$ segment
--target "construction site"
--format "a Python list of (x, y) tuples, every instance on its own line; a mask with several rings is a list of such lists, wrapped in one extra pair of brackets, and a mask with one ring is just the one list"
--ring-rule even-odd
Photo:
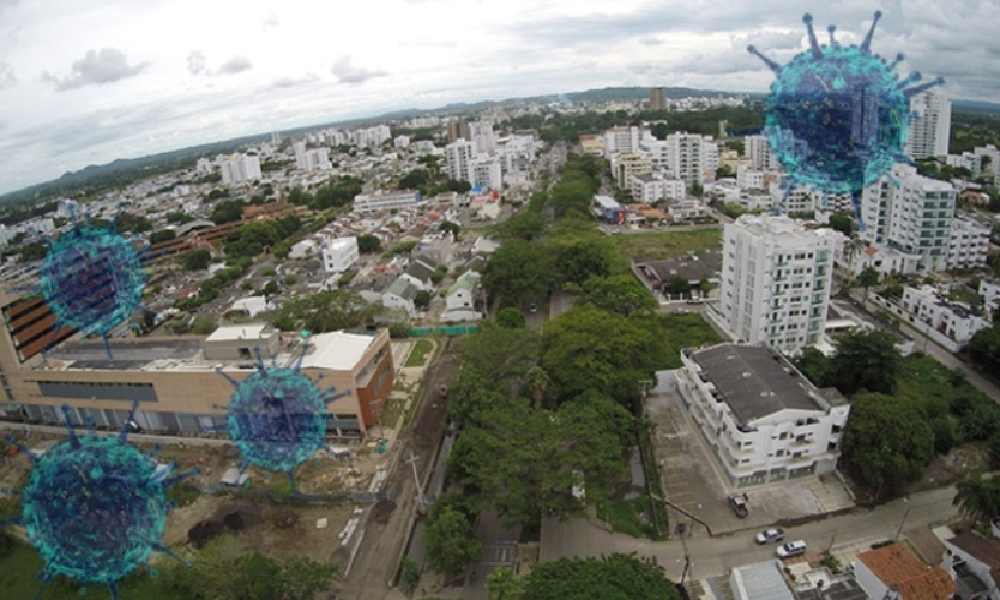
[[(172, 464), (176, 473), (198, 468), (199, 472), (171, 489), (168, 497), (174, 504), (166, 524), (163, 542), (181, 557), (190, 558), (213, 537), (236, 534), (249, 549), (276, 558), (288, 555), (304, 555), (320, 562), (339, 565), (341, 587), (360, 599), (375, 580), (391, 584), (411, 533), (416, 512), (417, 489), (428, 481), (444, 429), (446, 403), (438, 391), (457, 373), (458, 363), (453, 341), (440, 339), (423, 367), (397, 370), (400, 382), (389, 404), (395, 423), (385, 423), (369, 432), (368, 438), (322, 449), (294, 470), (296, 494), (292, 496), (288, 473), (266, 471), (252, 466), (241, 473), (241, 457), (237, 448), (226, 440), (187, 438), (180, 442), (130, 433), (128, 442), (163, 465)], [(67, 438), (55, 428), (29, 428), (3, 424), (17, 444), (9, 444), (0, 460), (0, 500), (27, 484), (32, 460), (19, 446), (38, 457)], [(399, 341), (393, 351), (405, 360), (414, 344)], [(102, 436), (117, 435), (116, 431), (95, 433)]]

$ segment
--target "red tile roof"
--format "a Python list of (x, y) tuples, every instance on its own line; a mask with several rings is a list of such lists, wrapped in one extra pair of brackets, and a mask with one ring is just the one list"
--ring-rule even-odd
[(957, 592), (957, 585), (941, 567), (927, 565), (899, 544), (894, 544), (859, 554), (857, 559), (865, 564), (886, 586), (896, 586), (903, 600), (950, 600), (951, 596)]

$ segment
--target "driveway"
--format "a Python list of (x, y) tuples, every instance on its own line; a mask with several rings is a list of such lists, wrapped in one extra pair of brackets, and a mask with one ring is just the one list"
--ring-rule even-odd
[(482, 553), (479, 562), (470, 566), (467, 570), (465, 587), (463, 593), (463, 600), (489, 600), (489, 594), (485, 584), (486, 578), (498, 568), (503, 567), (513, 568), (517, 559), (517, 544), (519, 536), (519, 528), (504, 528), (495, 510), (486, 510), (481, 513), (477, 527), (477, 535), (483, 543)]
[[(665, 499), (704, 520), (716, 534), (759, 529), (783, 520), (818, 515), (853, 507), (854, 503), (836, 476), (806, 478), (741, 489), (740, 493), (746, 492), (750, 515), (744, 519), (737, 518), (729, 506), (727, 496), (735, 491), (716, 456), (701, 431), (691, 418), (676, 387), (675, 371), (658, 372), (657, 386), (645, 401), (646, 416), (655, 424), (654, 451), (662, 473)], [(695, 535), (708, 535), (704, 528), (692, 525)], [(672, 515), (676, 524), (679, 515), (675, 511)]]

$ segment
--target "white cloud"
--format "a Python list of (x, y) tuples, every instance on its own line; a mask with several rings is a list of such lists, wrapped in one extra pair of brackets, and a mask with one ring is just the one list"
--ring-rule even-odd
[(251, 70), (253, 66), (249, 59), (244, 56), (235, 56), (224, 63), (213, 73), (216, 75), (231, 75), (240, 73), (246, 71)]
[(360, 84), (372, 79), (388, 75), (387, 72), (362, 68), (352, 65), (350, 55), (342, 55), (334, 64), (331, 70), (335, 77), (343, 83), (356, 84)]
[(104, 48), (98, 51), (89, 50), (84, 57), (73, 62), (70, 75), (62, 78), (55, 77), (47, 72), (43, 73), (43, 80), (54, 84), (57, 91), (66, 91), (90, 85), (97, 85), (117, 82), (138, 75), (151, 63), (145, 62), (130, 65), (126, 56), (122, 51), (114, 48)]
[[(56, 177), (67, 170), (215, 140), (409, 107), (431, 108), (451, 102), (468, 102), (626, 85), (767, 91), (774, 75), (745, 49), (750, 42), (781, 65), (806, 46), (801, 3), (785, 0), (721, 4), (714, 0), (602, 0), (505, 0), (502, 12), (486, 0), (389, 0), (345, 5), (314, 0), (283, 0), (280, 6), (264, 0), (84, 0), (68, 3), (61, 0), (0, 1), (0, 96), (6, 129), (0, 139), (0, 193)], [(827, 23), (836, 23), (841, 41), (857, 43), (866, 32), (876, 7), (886, 13), (876, 33), (874, 49), (885, 56), (907, 53), (900, 74), (914, 69), (948, 78), (947, 92), (958, 98), (1000, 99), (1000, 38), (991, 31), (1000, 13), (1000, 0), (838, 0), (814, 8), (818, 33), (825, 42)], [(490, 24), (484, 35), (466, 35), (469, 22)]]

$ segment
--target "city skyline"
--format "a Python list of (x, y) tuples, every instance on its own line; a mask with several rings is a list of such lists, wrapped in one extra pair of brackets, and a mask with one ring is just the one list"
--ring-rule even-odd
[(340, 10), (312, 0), (292, 0), (277, 7), (259, 2), (198, 4), (188, 0), (160, 0), (140, 5), (118, 0), (57, 5), (51, 0), (0, 0), (0, 140), (0, 193), (17, 190), (83, 167), (262, 132), (375, 115), (402, 108), (432, 109), (451, 103), (531, 96), (602, 87), (655, 86), (766, 92), (772, 79), (765, 67), (746, 54), (746, 45), (754, 42), (780, 63), (806, 47), (800, 13), (811, 8), (819, 24), (838, 23), (841, 43), (859, 43), (876, 7), (886, 13), (874, 49), (890, 57), (900, 50), (908, 55), (901, 72), (915, 69), (949, 79), (944, 91), (951, 97), (985, 100), (1000, 98), (989, 54), (996, 43), (984, 28), (1000, 1), (964, 2), (962, 11), (947, 14), (931, 1), (840, 2), (828, 7), (807, 7), (791, 2), (774, 0), (752, 7), (728, 7), (705, 2), (701, 10), (677, 11), (671, 3), (626, 2), (609, 7), (592, 2), (552, 2), (541, 8), (522, 0), (506, 3), (501, 14), (484, 3), (461, 4), (453, 0), (389, 0)]

